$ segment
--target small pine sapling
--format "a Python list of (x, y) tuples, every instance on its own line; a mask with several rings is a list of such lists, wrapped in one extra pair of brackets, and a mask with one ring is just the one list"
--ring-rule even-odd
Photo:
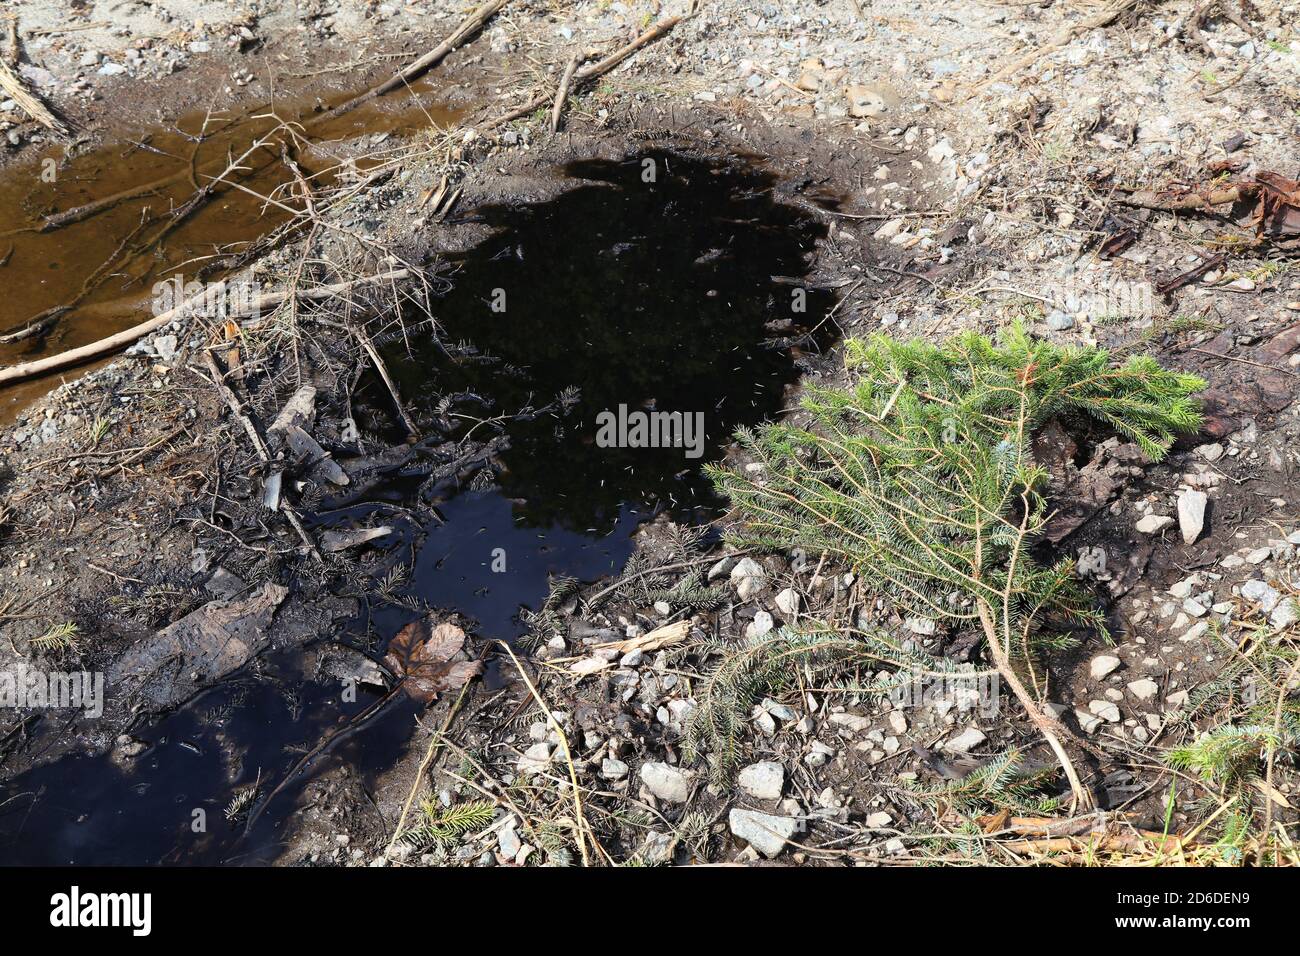
[(1021, 674), (1024, 663), (1051, 641), (1043, 626), (1049, 622), (1103, 630), (1103, 617), (1065, 559), (1045, 567), (1030, 555), (1050, 515), (1046, 497), (1047, 473), (1033, 461), (1032, 437), (1048, 420), (1090, 420), (1136, 441), (1153, 461), (1163, 457), (1177, 435), (1198, 428), (1200, 378), (1164, 370), (1150, 357), (1136, 356), (1117, 366), (1102, 349), (1058, 346), (1031, 338), (1016, 324), (995, 341), (974, 333), (961, 334), (943, 345), (878, 337), (847, 342), (847, 363), (856, 380), (848, 389), (810, 389), (803, 403), (814, 419), (808, 427), (777, 423), (738, 435), (742, 449), (762, 467), (755, 470), (713, 466), (709, 473), (742, 521), (734, 537), (738, 545), (819, 553), (838, 560), (894, 600), (902, 611), (980, 630), (993, 663), (1055, 753), (1080, 807), (1094, 806), (1074, 765), (1085, 745), (1034, 697)]

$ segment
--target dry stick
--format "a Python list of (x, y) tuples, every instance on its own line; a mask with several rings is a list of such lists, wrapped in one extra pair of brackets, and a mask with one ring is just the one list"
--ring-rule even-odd
[(392, 837), (385, 853), (386, 858), (400, 838), (409, 812), (414, 803), (426, 773), (440, 748), (440, 743), (447, 733), (468, 691), (469, 683), (462, 685), (460, 694), (448, 713), (440, 731), (432, 736), (428, 749), (418, 769), (410, 791), (401, 813)]
[[(216, 386), (221, 392), (233, 414), (240, 420), (259, 458), (266, 464), (271, 464), (271, 456), (265, 443), (248, 414), (244, 411), (238, 398), (225, 382), (225, 374), (220, 369), (211, 352), (204, 350), (203, 354), (205, 362)], [(307, 531), (293, 506), (285, 499), (280, 506), (289, 522), (314, 558), (318, 561), (324, 561), (313, 539)]]
[(1010, 661), (1007, 652), (1003, 647), (985, 607), (981, 601), (980, 615), (994, 663), (1001, 677), (1006, 680), (1035, 727), (1047, 742), (1054, 753), (1068, 781), (1078, 808), (1085, 810), (1093, 809), (1095, 803), (1089, 790), (1084, 786), (1062, 741), (1073, 736), (1058, 719), (1046, 713), (1023, 684)]
[(1035, 63), (1044, 56), (1066, 46), (1077, 36), (1089, 30), (1107, 26), (1123, 14), (1137, 5), (1138, 0), (1117, 0), (1105, 10), (1078, 23), (1064, 27), (1046, 44), (1016, 60), (988, 79), (977, 84), (966, 98), (970, 99), (992, 84), (1007, 78), (1024, 68)]
[(61, 305), (43, 311), (29, 320), (23, 328), (15, 331), (0, 335), (0, 344), (10, 344), (34, 337), (44, 332), (56, 323), (60, 315), (70, 310), (71, 306)]
[(550, 118), (550, 127), (552, 134), (558, 133), (563, 108), (571, 87), (572, 81), (580, 59), (580, 55), (575, 53), (569, 60), (564, 70), (556, 92), (555, 99)]
[[(674, 16), (654, 26), (623, 47), (601, 60), (576, 71), (573, 78), (573, 89), (608, 72), (642, 47), (653, 42), (674, 28), (686, 16)], [(535, 97), (527, 103), (485, 123), (483, 128), (491, 129), (527, 115), (549, 102), (550, 97), (544, 94)]]
[[(78, 364), (117, 350), (145, 336), (178, 318), (206, 306), (211, 300), (209, 296), (220, 295), (224, 289), (224, 283), (217, 283), (177, 306), (149, 320), (108, 337), (84, 346), (31, 362), (0, 369), (0, 385), (22, 380)], [(317, 300), (339, 295), (357, 286), (371, 283), (404, 279), (409, 276), (409, 270), (400, 270), (306, 290), (263, 293), (245, 310), (230, 317), (239, 317), (277, 305), (292, 295), (302, 299)]]
[(434, 66), (476, 32), (509, 1), (507, 0), (488, 0), (469, 15), (456, 30), (433, 50), (418, 59), (382, 83), (323, 114), (321, 119), (331, 119), (352, 110), (368, 101), (405, 85)]
[(362, 327), (353, 323), (349, 323), (351, 330), (367, 353), (387, 388), (394, 403), (405, 428), (412, 437), (420, 439), (420, 432), (406, 410), (396, 384), (391, 377), (386, 364), (374, 346), (370, 338)]
[(1266, 764), (1265, 821), (1262, 833), (1267, 837), (1272, 827), (1274, 795), (1276, 791), (1273, 784), (1277, 741), (1280, 734), (1284, 707), (1291, 683), (1295, 678), (1300, 665), (1300, 656), (1297, 656), (1279, 691), (1275, 707), (1272, 734), (1268, 742)]
[(16, 69), (19, 67), (20, 54), (19, 39), (17, 26), (18, 22), (18, 15), (11, 12), (6, 14), (8, 43), (9, 45), (6, 59), (9, 65)]
[(567, 735), (540, 694), (510, 645), (504, 641), (498, 641), (507, 652), (518, 670), (528, 689), (537, 703), (546, 714), (547, 722), (558, 734), (568, 767), (573, 796), (575, 815), (574, 829), (584, 866), (591, 866), (586, 842), (589, 837), (595, 843), (594, 835), (588, 833), (589, 827), (586, 823), (582, 808), (580, 788), (577, 780), (575, 767), (568, 743)]
[[(61, 121), (34, 95), (30, 92), (6, 59), (0, 59), (0, 86), (19, 107), (38, 123), (58, 133), (66, 135), (70, 129)], [(17, 63), (16, 21), (11, 16), (9, 29), (12, 45), (10, 53), (15, 67)]]

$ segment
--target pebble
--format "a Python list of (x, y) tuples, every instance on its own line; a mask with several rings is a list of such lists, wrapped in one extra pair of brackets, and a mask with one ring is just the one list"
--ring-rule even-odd
[(1089, 711), (1093, 714), (1110, 723), (1116, 723), (1120, 721), (1121, 717), (1121, 713), (1115, 703), (1107, 700), (1094, 700), (1089, 702)]
[(521, 774), (532, 774), (539, 773), (545, 770), (551, 761), (552, 746), (545, 742), (539, 742), (529, 747), (518, 760), (517, 768)]
[(1204, 525), (1205, 511), (1208, 499), (1206, 493), (1199, 491), (1184, 491), (1178, 499), (1178, 512), (1180, 529), (1184, 542), (1189, 545), (1195, 542), (1202, 532)]
[(650, 762), (642, 765), (639, 772), (641, 779), (647, 790), (660, 800), (671, 803), (685, 803), (690, 795), (692, 774), (662, 762)]
[(766, 611), (759, 611), (755, 615), (751, 623), (746, 626), (745, 633), (746, 638), (751, 639), (761, 637), (772, 631), (774, 627), (774, 621), (770, 613)]
[(799, 821), (789, 817), (775, 816), (744, 809), (734, 808), (729, 813), (728, 822), (731, 833), (746, 842), (757, 851), (770, 859), (780, 854), (785, 847), (786, 843), (799, 829)]
[(1243, 597), (1258, 604), (1264, 613), (1271, 613), (1281, 599), (1281, 595), (1275, 588), (1260, 579), (1253, 579), (1242, 585), (1241, 592)]
[(737, 780), (739, 787), (752, 797), (759, 800), (776, 800), (780, 798), (783, 790), (785, 774), (782, 765), (774, 761), (760, 761), (744, 768), (738, 775)]
[(1153, 514), (1145, 516), (1136, 523), (1135, 527), (1138, 532), (1145, 534), (1155, 534), (1174, 524), (1174, 519), (1167, 516)]
[(1089, 712), (1075, 708), (1075, 715), (1079, 723), (1082, 730), (1086, 733), (1093, 733), (1099, 728), (1102, 723), (1101, 718)]
[(986, 741), (986, 735), (976, 728), (971, 727), (944, 743), (942, 749), (954, 753), (968, 753)]
[(1046, 316), (1045, 322), (1049, 329), (1053, 331), (1065, 331), (1070, 329), (1074, 326), (1075, 322), (1074, 318), (1068, 314), (1058, 310), (1054, 310)]
[(522, 843), (512, 826), (499, 831), (497, 836), (498, 850), (505, 859), (512, 860), (518, 855), (522, 847)]
[(1122, 663), (1119, 658), (1111, 655), (1100, 655), (1092, 659), (1090, 666), (1090, 674), (1093, 680), (1101, 680), (1120, 667)]
[(741, 559), (733, 568), (730, 573), (730, 580), (737, 593), (738, 597), (743, 601), (747, 601), (760, 593), (767, 587), (767, 574), (763, 567), (751, 558), (746, 557)]
[(803, 760), (806, 765), (812, 769), (816, 769), (824, 766), (835, 753), (834, 749), (818, 741), (814, 741), (811, 745), (810, 752), (804, 756)]
[(829, 716), (830, 723), (845, 728), (854, 733), (860, 733), (866, 731), (871, 725), (871, 720), (865, 716), (849, 713), (834, 713)]
[(611, 758), (607, 757), (602, 760), (600, 775), (607, 780), (619, 780), (627, 777), (630, 770), (629, 766), (624, 762), (615, 758)]
[(778, 593), (775, 599), (776, 606), (781, 613), (788, 618), (792, 618), (798, 613), (800, 606), (800, 597), (797, 591), (792, 588), (787, 588)]
[(1144, 678), (1127, 683), (1127, 688), (1130, 694), (1140, 700), (1148, 700), (1154, 697), (1159, 691), (1159, 685), (1154, 681), (1148, 678)]

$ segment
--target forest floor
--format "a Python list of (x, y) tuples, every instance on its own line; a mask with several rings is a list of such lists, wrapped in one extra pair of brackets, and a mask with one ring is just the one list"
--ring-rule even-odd
[[(220, 245), (198, 231), (181, 244), (186, 257), (248, 274), (262, 293), (296, 290), (285, 304), (240, 322), (182, 317), (132, 345), (126, 356), (15, 387), (0, 386), (0, 668), (107, 674), (103, 715), (0, 710), (0, 853), (31, 860), (42, 776), (77, 757), (105, 760), (128, 787), (136, 776), (178, 766), (160, 721), (239, 687), (235, 708), (260, 682), (291, 698), (297, 734), (269, 732), (276, 760), (266, 779), (245, 727), (219, 714), (187, 732), (196, 753), (215, 754), (221, 780), (192, 803), (213, 811), (211, 861), (247, 859), (237, 840), (262, 818), (272, 828), (253, 858), (282, 865), (780, 862), (850, 864), (1204, 861), (1242, 852), (1222, 826), (1229, 817), (1267, 818), (1288, 846), (1298, 822), (1288, 762), (1271, 765), (1252, 805), (1228, 806), (1225, 791), (1166, 763), (1168, 750), (1223, 721), (1228, 696), (1249, 694), (1240, 664), (1261, 631), (1280, 641), (1296, 624), (1289, 597), (1300, 592), (1300, 7), (1296, 3), (508, 2), (411, 90), (392, 92), (358, 130), (342, 130), (300, 162), (332, 171), (309, 188), (286, 158), (261, 213), (281, 209), (260, 242)], [(1039, 437), (1059, 514), (1044, 549), (1077, 560), (1113, 622), (1113, 644), (1089, 634), (1041, 671), (1044, 698), (1096, 749), (1089, 783), (1105, 796), (1105, 813), (1048, 820), (953, 791), (1012, 747), (1052, 761), (1010, 696), (959, 690), (914, 701), (881, 699), (836, 683), (759, 695), (729, 745), (738, 773), (712, 777), (682, 734), (726, 648), (785, 624), (867, 618), (956, 663), (979, 660), (979, 649), (931, 621), (903, 620), (876, 603), (869, 572), (819, 563), (816, 555), (736, 553), (717, 534), (697, 535), (666, 511), (635, 528), (633, 556), (613, 576), (556, 586), (523, 615), (513, 653), (473, 613), (426, 604), (410, 580), (432, 523), (466, 490), (510, 485), (500, 455), (519, 425), (564, 407), (564, 398), (473, 413), (461, 395), (390, 369), (400, 348), (431, 333), (411, 311), (438, 313), (459, 278), (446, 264), (498, 235), (484, 209), (545, 208), (585, 182), (572, 163), (640, 164), (647, 156), (691, 169), (758, 169), (765, 192), (809, 235), (796, 285), (834, 298), (820, 321), (837, 339), (880, 333), (938, 339), (1015, 322), (1057, 342), (1145, 354), (1208, 381), (1205, 424), (1160, 463), (1118, 439), (1090, 444), (1060, 430)], [(71, 131), (59, 135), (0, 100), (0, 188), (36, 192), (43, 157), (62, 169), (104, 147), (138, 150), (175, 133), (182, 115), (246, 116), (286, 96), (309, 133), (318, 104), (333, 106), (433, 48), (473, 9), (418, 2), (77, 4), (74, 19), (16, 0), (23, 55), (15, 71)], [(2, 361), (15, 365), (112, 332), (94, 315), (23, 343)], [(418, 629), (439, 621), (468, 636), (434, 660), (436, 679), (413, 694)], [(803, 385), (846, 381), (839, 344), (813, 348), (811, 334), (795, 348)], [(20, 259), (0, 266), (6, 290), (63, 281)], [(573, 55), (582, 56), (559, 132), (551, 132), (551, 98)], [(190, 802), (154, 859), (186, 860)], [(641, 36), (645, 42), (598, 76), (581, 72)], [(383, 104), (425, 97), (385, 126)], [(1236, 203), (1186, 198), (1237, 186)], [(518, 328), (513, 337), (545, 352), (545, 335)], [(50, 816), (51, 833), (78, 825), (71, 811)], [(1182, 512), (1203, 492), (1203, 520)]]

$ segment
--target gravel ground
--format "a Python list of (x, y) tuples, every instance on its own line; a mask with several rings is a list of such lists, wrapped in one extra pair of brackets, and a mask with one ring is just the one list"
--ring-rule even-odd
[[(1294, 177), (1300, 125), (1300, 5), (1259, 3), (1198, 18), (1197, 3), (1012, 5), (992, 3), (706, 2), (668, 36), (573, 99), (564, 144), (535, 120), (494, 127), (490, 118), (554, 84), (571, 51), (625, 43), (655, 18), (687, 13), (687, 3), (584, 3), (513, 3), (441, 69), (480, 97), (445, 152), (408, 160), (398, 180), (340, 215), (348, 227), (386, 210), (375, 239), (403, 249), (453, 249), (467, 240), (426, 214), (417, 200), (448, 174), (465, 187), (463, 203), (543, 194), (546, 166), (588, 148), (619, 156), (650, 140), (716, 153), (759, 151), (781, 174), (790, 201), (835, 196), (815, 272), (846, 293), (837, 318), (846, 332), (938, 335), (1020, 319), (1055, 340), (1144, 350), (1211, 381), (1205, 431), (1155, 466), (1118, 441), (1057, 456), (1052, 477), (1062, 495), (1084, 503), (1054, 543), (1109, 595), (1119, 626), (1114, 647), (1089, 642), (1054, 666), (1048, 700), (1108, 753), (1103, 789), (1142, 826), (1162, 829), (1167, 778), (1151, 772), (1164, 747), (1197, 733), (1189, 695), (1220, 672), (1242, 627), (1294, 625), (1284, 595), (1299, 591), (1300, 504), (1295, 493), (1300, 286), (1291, 249), (1254, 240), (1249, 204), (1234, 217), (1175, 213), (1125, 202), (1132, 193), (1273, 171)], [(406, 759), (375, 784), (373, 805), (346, 767), (317, 779), (285, 862), (514, 864), (573, 857), (574, 840), (554, 835), (567, 813), (568, 747), (611, 858), (644, 862), (778, 858), (802, 863), (873, 864), (957, 851), (940, 837), (955, 820), (907, 792), (1033, 736), (1006, 711), (986, 716), (946, 699), (910, 709), (852, 695), (793, 694), (754, 707), (736, 784), (720, 786), (681, 761), (681, 730), (712, 657), (694, 642), (737, 639), (852, 600), (844, 569), (809, 567), (791, 554), (743, 566), (706, 551), (699, 571), (728, 594), (721, 610), (704, 615), (627, 596), (586, 613), (573, 604), (538, 682), (559, 718), (549, 722), (523, 688), (474, 696), (458, 718), (458, 756), (444, 758), (432, 794), (445, 808), (490, 793), (507, 804), (490, 825), (445, 847), (386, 848), (430, 738), (418, 733)], [(225, 106), (266, 96), (280, 55), (297, 70), (354, 62), (382, 75), (388, 52), (427, 49), (468, 7), (392, 3), (82, 5), (72, 21), (19, 1), (28, 83), (92, 134), (119, 100), (179, 113), (217, 75)], [(222, 406), (190, 383), (183, 411), (192, 445), (170, 462), (167, 481), (145, 469), (115, 476), (109, 493), (30, 472), (32, 462), (75, 459), (96, 416), (108, 413), (126, 450), (152, 442), (167, 361), (118, 363), (55, 392), (2, 437), (12, 537), (0, 565), (19, 605), (47, 604), (5, 626), (19, 643), (113, 594), (117, 575), (203, 584), (187, 570), (197, 531), (140, 518), (182, 506), (189, 473), (203, 469)], [(14, 157), (49, 137), (0, 103)], [(880, 620), (940, 654), (959, 655), (927, 621)], [(643, 651), (616, 646), (681, 620), (681, 643)], [(100, 550), (113, 575), (86, 569), (82, 549), (108, 526), (117, 536)], [(1232, 253), (1166, 296), (1158, 288), (1222, 250)], [(641, 534), (643, 552), (668, 554), (657, 525)], [(101, 622), (127, 645), (142, 632), (119, 620)], [(261, 267), (271, 279), (295, 259), (285, 251)], [(1196, 824), (1192, 806), (1178, 805), (1174, 831)], [(429, 714), (429, 730), (449, 716), (447, 700)], [(1295, 781), (1284, 773), (1275, 786), (1294, 797)], [(143, 102), (135, 79), (156, 82)], [(87, 747), (113, 738), (89, 730)]]

